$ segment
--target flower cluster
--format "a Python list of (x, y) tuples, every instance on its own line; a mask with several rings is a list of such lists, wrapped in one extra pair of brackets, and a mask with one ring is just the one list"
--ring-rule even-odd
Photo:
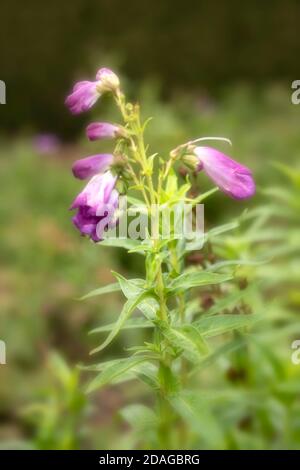
[[(115, 187), (117, 178), (111, 171), (111, 167), (115, 157), (111, 154), (97, 154), (76, 161), (72, 168), (73, 173), (76, 178), (83, 180), (91, 178), (80, 194), (76, 197), (71, 206), (71, 210), (77, 209), (77, 213), (72, 219), (74, 224), (78, 229), (82, 235), (85, 235), (95, 242), (100, 241), (103, 237), (103, 232), (117, 223), (116, 214), (116, 209), (118, 208), (119, 194)], [(119, 79), (111, 70), (103, 68), (98, 71), (96, 77), (96, 81), (81, 81), (75, 85), (72, 92), (66, 99), (66, 104), (72, 113), (77, 114), (88, 110), (97, 100), (104, 93), (109, 92), (116, 93), (119, 88)], [(91, 141), (109, 138), (114, 138), (122, 135), (122, 131), (120, 127), (116, 125), (108, 123), (95, 122), (90, 124), (86, 130), (87, 136)]]
[[(96, 242), (103, 238), (103, 231), (116, 224), (115, 216), (118, 205), (118, 192), (116, 188), (117, 177), (121, 174), (125, 177), (127, 156), (109, 154), (96, 154), (80, 160), (76, 161), (72, 168), (74, 176), (79, 179), (92, 178), (82, 192), (77, 196), (70, 209), (77, 209), (77, 213), (73, 218), (73, 222), (80, 232)], [(136, 176), (132, 170), (133, 177), (147, 200), (147, 190), (142, 175), (148, 175), (147, 184), (151, 186), (151, 177), (148, 173), (147, 157), (144, 151), (144, 144), (141, 140), (141, 128), (139, 119), (138, 108), (131, 105), (128, 108), (120, 89), (120, 81), (116, 74), (107, 68), (102, 68), (97, 72), (95, 81), (82, 81), (76, 84), (66, 100), (66, 104), (72, 113), (76, 114), (89, 110), (103, 94), (109, 92), (113, 94), (125, 120), (125, 127), (107, 122), (94, 122), (88, 125), (86, 132), (88, 139), (92, 141), (107, 139), (118, 139), (129, 142), (128, 146), (123, 146), (131, 155), (135, 161), (140, 163), (142, 172)], [(197, 145), (200, 141), (213, 139), (228, 140), (220, 138), (200, 138), (182, 145), (171, 152), (167, 168), (169, 170), (174, 161), (180, 161), (190, 168), (197, 172), (204, 171), (222, 192), (236, 199), (244, 199), (253, 196), (255, 192), (255, 183), (250, 170), (216, 149), (206, 146)]]

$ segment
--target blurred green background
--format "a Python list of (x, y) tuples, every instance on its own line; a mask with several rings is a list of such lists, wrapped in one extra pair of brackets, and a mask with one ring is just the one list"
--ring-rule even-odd
[[(128, 429), (117, 416), (121, 406), (146, 393), (134, 384), (112, 388), (86, 399), (79, 384), (85, 379), (75, 365), (90, 362), (89, 353), (97, 340), (86, 335), (91, 328), (117, 315), (123, 300), (121, 295), (109, 295), (104, 299), (79, 302), (77, 298), (92, 289), (112, 281), (111, 269), (133, 276), (142, 271), (141, 260), (134, 256), (128, 257), (121, 251), (93, 245), (79, 236), (72, 226), (68, 207), (81, 185), (71, 177), (70, 168), (73, 160), (95, 152), (95, 146), (84, 139), (84, 125), (96, 117), (118, 119), (106, 98), (97, 109), (84, 116), (72, 117), (64, 107), (64, 99), (76, 79), (91, 78), (100, 66), (111, 66), (119, 73), (130, 98), (141, 102), (144, 115), (154, 117), (146, 133), (152, 150), (167, 156), (171, 149), (188, 139), (208, 135), (227, 136), (233, 141), (232, 156), (252, 168), (258, 185), (258, 195), (250, 202), (236, 203), (217, 194), (206, 205), (206, 221), (209, 226), (228, 222), (248, 208), (253, 209), (274, 203), (275, 207), (290, 207), (293, 215), (283, 222), (277, 213), (272, 212), (272, 232), (283, 230), (282, 247), (292, 247), (291, 253), (280, 253), (280, 263), (257, 274), (270, 283), (276, 270), (287, 277), (283, 282), (279, 275), (261, 294), (267, 304), (276, 294), (283, 317), (287, 310), (293, 317), (293, 339), (300, 330), (294, 321), (299, 311), (299, 235), (297, 221), (299, 213), (299, 190), (275, 203), (278, 190), (265, 190), (278, 187), (287, 192), (300, 183), (279, 173), (273, 162), (288, 164), (296, 175), (299, 170), (300, 125), (300, 106), (291, 104), (291, 82), (300, 77), (298, 29), (300, 17), (300, 3), (295, 0), (263, 2), (168, 0), (163, 2), (106, 0), (74, 0), (70, 2), (28, 0), (25, 4), (12, 0), (1, 3), (0, 55), (0, 77), (7, 85), (7, 104), (0, 106), (1, 225), (0, 266), (0, 338), (7, 344), (7, 365), (0, 365), (0, 438), (2, 447), (67, 448), (108, 448), (133, 446)], [(232, 447), (297, 447), (300, 425), (299, 403), (293, 413), (297, 423), (287, 425), (291, 434), (280, 441), (271, 432), (260, 441), (237, 439)], [(139, 339), (139, 333), (125, 333), (104, 355), (113, 356)], [(278, 353), (284, 367), (290, 368), (290, 349)], [(293, 410), (290, 398), (282, 404), (284, 410)], [(210, 187), (209, 183), (200, 178), (201, 189)], [(293, 366), (293, 376), (298, 377), (300, 366)], [(299, 387), (295, 385), (293, 400), (297, 400)], [(250, 427), (249, 436), (258, 431)]]

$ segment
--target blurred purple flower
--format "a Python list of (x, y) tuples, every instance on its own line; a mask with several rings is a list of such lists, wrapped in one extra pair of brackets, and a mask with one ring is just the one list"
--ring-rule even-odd
[(119, 197), (118, 191), (114, 188), (117, 178), (108, 171), (103, 174), (98, 174), (91, 179), (83, 190), (75, 199), (70, 209), (78, 209), (77, 214), (71, 219), (82, 235), (86, 235), (95, 242), (103, 240), (103, 232), (109, 228), (114, 227), (117, 222), (115, 216), (115, 212), (118, 207)]
[(73, 165), (72, 170), (74, 176), (79, 179), (86, 179), (95, 175), (99, 173), (102, 173), (107, 170), (110, 165), (113, 161), (113, 154), (96, 154), (76, 161)]
[(242, 199), (252, 197), (255, 193), (255, 183), (250, 169), (240, 164), (214, 148), (208, 147), (199, 147), (194, 148), (194, 152), (198, 159), (198, 165), (197, 170), (199, 171), (203, 170), (223, 192), (236, 199)]
[(48, 133), (44, 133), (46, 134), (39, 134), (35, 137), (33, 141), (33, 145), (36, 151), (41, 154), (52, 154), (58, 151), (61, 143), (58, 137), (54, 134)]
[(89, 124), (86, 129), (86, 131), (88, 139), (92, 141), (97, 140), (109, 138), (114, 138), (120, 135), (120, 130), (119, 126), (110, 123), (102, 122), (96, 122)]
[(71, 93), (65, 100), (66, 105), (73, 114), (78, 114), (89, 110), (103, 93), (116, 90), (119, 86), (119, 80), (116, 74), (109, 69), (103, 68), (97, 72), (96, 81), (81, 81), (75, 84)]

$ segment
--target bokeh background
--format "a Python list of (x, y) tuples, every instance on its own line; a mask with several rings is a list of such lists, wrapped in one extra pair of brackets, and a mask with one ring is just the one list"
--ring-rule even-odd
[[(134, 384), (110, 388), (87, 399), (82, 391), (85, 375), (75, 365), (90, 363), (89, 352), (98, 340), (86, 335), (92, 327), (107, 321), (119, 312), (123, 300), (119, 294), (79, 303), (78, 297), (113, 280), (112, 268), (132, 277), (142, 272), (141, 260), (115, 249), (96, 247), (80, 237), (71, 225), (68, 207), (81, 185), (71, 177), (70, 166), (77, 158), (94, 153), (95, 147), (84, 139), (84, 125), (100, 114), (103, 120), (118, 119), (108, 100), (102, 99), (100, 107), (83, 116), (73, 118), (64, 107), (64, 100), (75, 80), (92, 77), (99, 67), (108, 66), (117, 71), (130, 98), (142, 102), (144, 116), (154, 116), (146, 134), (152, 149), (166, 155), (175, 146), (191, 138), (207, 135), (227, 136), (233, 141), (232, 156), (253, 169), (258, 187), (258, 194), (251, 202), (235, 203), (219, 195), (213, 197), (206, 205), (207, 224), (212, 225), (228, 222), (248, 208), (252, 210), (273, 204), (267, 227), (272, 234), (279, 233), (279, 259), (257, 273), (268, 285), (260, 291), (266, 306), (276, 297), (279, 318), (292, 318), (290, 332), (282, 339), (273, 334), (269, 354), (285, 342), (276, 359), (286, 377), (293, 377), (288, 393), (267, 413), (272, 423), (258, 429), (245, 418), (240, 429), (242, 436), (227, 447), (261, 448), (296, 447), (300, 437), (299, 366), (290, 364), (290, 341), (300, 336), (297, 318), (299, 311), (299, 191), (300, 107), (291, 103), (291, 82), (300, 78), (300, 50), (299, 39), (300, 3), (296, 0), (264, 2), (167, 0), (161, 2), (108, 0), (75, 0), (71, 2), (30, 0), (22, 4), (16, 0), (3, 0), (0, 7), (0, 79), (7, 83), (7, 105), (0, 105), (1, 231), (0, 258), (0, 338), (7, 343), (7, 365), (0, 365), (0, 440), (3, 448), (95, 448), (134, 447), (129, 431), (118, 415), (119, 408), (146, 393)], [(113, 356), (141, 339), (139, 333), (122, 335), (102, 357)], [(257, 256), (257, 240), (247, 239), (250, 256)], [(272, 387), (282, 384), (282, 376), (276, 375)], [(286, 164), (292, 171), (279, 169), (277, 164)], [(261, 431), (261, 440), (253, 437)]]

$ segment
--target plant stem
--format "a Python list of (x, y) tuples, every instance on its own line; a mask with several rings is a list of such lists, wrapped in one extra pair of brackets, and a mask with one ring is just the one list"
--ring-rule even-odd
[[(132, 165), (128, 166), (130, 172), (136, 185), (140, 187), (151, 217), (154, 215), (152, 228), (153, 246), (153, 264), (159, 263), (155, 279), (155, 288), (159, 303), (158, 318), (164, 322), (169, 323), (169, 317), (165, 294), (165, 288), (161, 262), (155, 258), (160, 253), (160, 233), (159, 212), (154, 213), (160, 205), (161, 184), (161, 180), (159, 179), (157, 191), (154, 187), (152, 166), (147, 157), (144, 139), (144, 130), (140, 120), (140, 115), (138, 106), (133, 106), (130, 113), (128, 113), (126, 103), (123, 95), (119, 92), (115, 98), (124, 120), (131, 134), (130, 140), (131, 150), (135, 161), (140, 164), (142, 171), (142, 175), (146, 178), (149, 200), (147, 196), (141, 176), (135, 173)], [(161, 352), (161, 357), (159, 361), (158, 376), (159, 390), (157, 395), (160, 420), (158, 432), (159, 441), (162, 448), (170, 448), (170, 443), (172, 418), (170, 405), (167, 397), (171, 372), (171, 367), (172, 359), (166, 351), (165, 344), (165, 340), (162, 336), (160, 329), (156, 326), (155, 333), (156, 343)]]

